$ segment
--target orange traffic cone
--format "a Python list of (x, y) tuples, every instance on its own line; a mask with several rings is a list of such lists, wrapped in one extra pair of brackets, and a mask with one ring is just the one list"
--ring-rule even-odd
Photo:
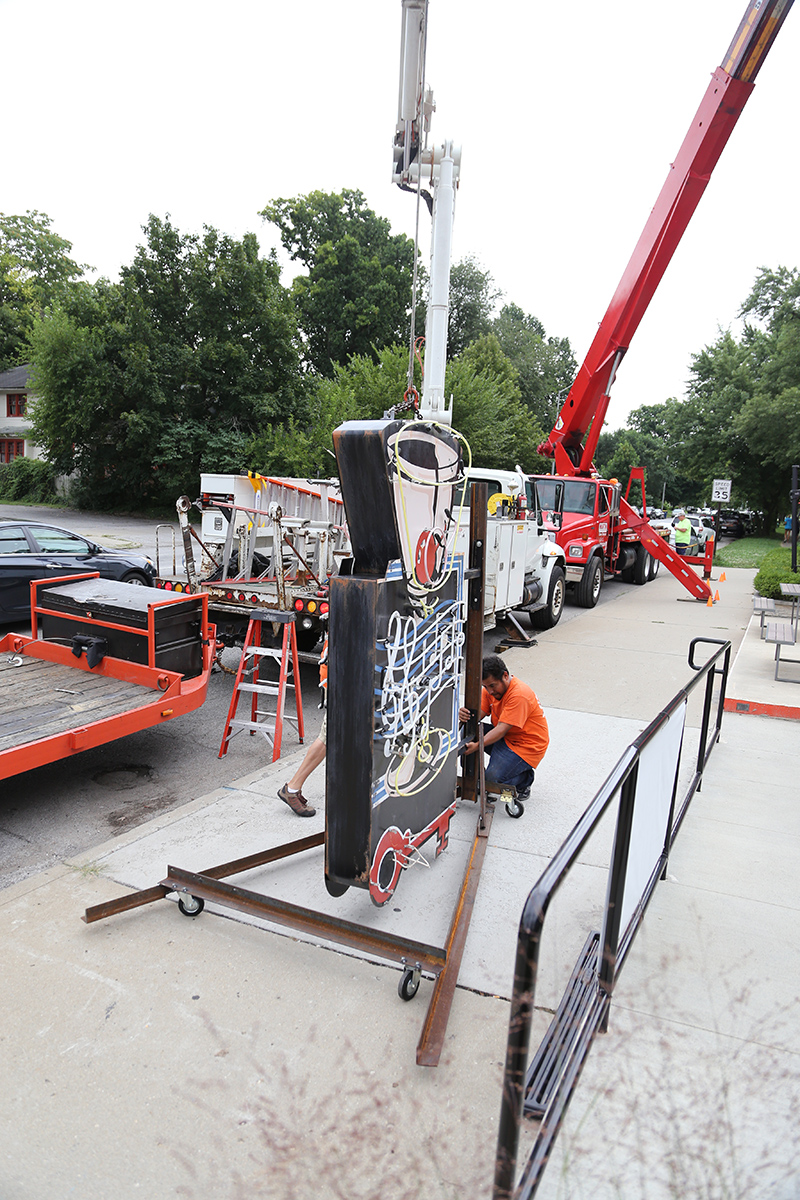
[(726, 580), (726, 575), (724, 571), (720, 576), (719, 579), (720, 582), (725, 582)]
[(711, 596), (710, 595), (707, 601), (707, 606), (709, 607), (713, 607), (713, 600)]
[(719, 601), (720, 597), (719, 592), (717, 589), (714, 596), (714, 601)]

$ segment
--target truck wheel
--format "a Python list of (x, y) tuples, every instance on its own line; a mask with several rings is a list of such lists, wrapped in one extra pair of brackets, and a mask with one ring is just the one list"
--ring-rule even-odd
[(654, 580), (658, 574), (660, 566), (660, 561), (651, 555), (650, 562), (650, 566), (648, 576), (648, 581)]
[(636, 552), (636, 560), (633, 572), (633, 583), (638, 586), (644, 585), (648, 581), (650, 564), (649, 563), (650, 557), (644, 545), (638, 544)]
[(577, 603), (580, 607), (591, 608), (597, 604), (602, 586), (603, 580), (603, 565), (601, 559), (595, 555), (585, 566), (582, 577), (576, 586), (575, 594)]
[(562, 613), (564, 604), (566, 587), (564, 571), (561, 567), (554, 567), (552, 571), (546, 606), (530, 614), (531, 625), (535, 628), (544, 630), (554, 627), (558, 622)]

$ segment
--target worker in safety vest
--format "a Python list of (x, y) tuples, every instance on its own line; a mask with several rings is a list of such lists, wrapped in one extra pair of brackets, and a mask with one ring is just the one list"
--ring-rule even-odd
[(677, 513), (678, 521), (674, 526), (675, 532), (675, 548), (678, 555), (684, 556), (688, 553), (692, 532), (692, 527), (690, 522), (685, 513), (681, 510)]

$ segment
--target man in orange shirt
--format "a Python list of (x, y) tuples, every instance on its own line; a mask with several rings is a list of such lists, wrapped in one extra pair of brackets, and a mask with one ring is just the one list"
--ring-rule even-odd
[[(486, 773), (486, 781), (514, 786), (521, 801), (528, 798), (535, 771), (549, 746), (549, 731), (543, 711), (533, 690), (519, 679), (510, 675), (502, 658), (492, 655), (484, 658), (482, 665), (483, 684), (481, 707), (482, 715), (490, 715), (491, 723), (484, 736), (484, 748), (491, 757)], [(458, 714), (462, 722), (470, 719), (469, 709), (461, 708)], [(474, 753), (478, 748), (478, 741), (466, 745), (465, 754)]]

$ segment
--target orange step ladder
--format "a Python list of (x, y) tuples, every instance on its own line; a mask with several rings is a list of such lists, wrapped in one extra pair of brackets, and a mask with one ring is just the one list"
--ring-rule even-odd
[[(237, 733), (246, 730), (252, 735), (261, 733), (273, 747), (272, 762), (277, 761), (280, 756), (284, 720), (297, 724), (299, 740), (303, 743), (304, 729), (295, 622), (295, 613), (277, 610), (257, 609), (253, 612), (248, 626), (219, 753), (220, 758), (226, 755), (231, 738)], [(262, 623), (279, 624), (283, 626), (281, 648), (262, 646)], [(250, 719), (235, 718), (241, 693), (251, 693)], [(266, 660), (278, 663), (278, 680), (264, 679), (260, 673)], [(296, 716), (285, 715), (286, 689), (294, 690)], [(259, 706), (263, 696), (265, 704), (271, 696), (277, 698), (276, 712)]]

